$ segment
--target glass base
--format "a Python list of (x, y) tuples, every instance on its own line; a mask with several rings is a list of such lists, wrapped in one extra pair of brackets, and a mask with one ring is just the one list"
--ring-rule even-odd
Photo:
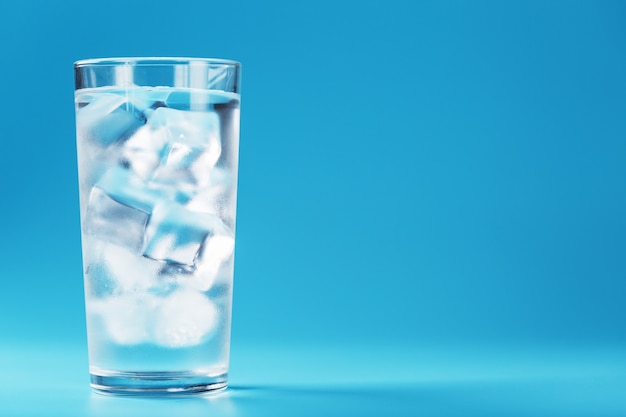
[(101, 394), (132, 396), (169, 396), (214, 393), (227, 389), (227, 374), (210, 375), (187, 372), (124, 372), (108, 371), (95, 373), (92, 369), (91, 376), (91, 386), (94, 391)]

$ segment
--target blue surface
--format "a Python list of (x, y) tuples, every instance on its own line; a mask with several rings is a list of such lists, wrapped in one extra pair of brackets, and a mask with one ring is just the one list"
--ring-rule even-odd
[[(122, 415), (179, 407), (188, 414), (283, 415), (623, 415), (626, 271), (626, 42), (626, 4), (619, 1), (465, 1), (305, 2), (236, 0), (231, 2), (88, 2), (71, 0), (64, 2), (0, 2), (0, 64), (3, 87), (0, 114), (3, 150), (0, 168), (2, 289), (0, 293), (0, 415)], [(243, 62), (243, 92), (233, 334), (232, 391), (219, 399), (161, 403), (93, 397), (87, 386), (74, 129), (72, 61), (82, 58), (137, 55), (223, 57)], [(473, 353), (474, 347), (502, 353), (500, 362)], [(445, 378), (455, 369), (473, 369), (465, 379)], [(481, 360), (488, 362), (498, 377), (485, 380)], [(376, 358), (377, 346), (384, 346), (389, 355)], [(537, 371), (519, 376), (524, 363)], [(427, 358), (441, 351), (436, 367)], [(283, 352), (293, 363), (283, 363), (277, 352)], [(329, 353), (317, 360), (316, 349)], [(565, 355), (567, 366), (555, 366)], [(385, 374), (384, 387), (375, 379)]]
[(274, 345), (234, 349), (230, 388), (220, 394), (171, 399), (127, 398), (104, 396), (90, 392), (85, 374), (86, 362), (83, 351), (76, 346), (51, 345), (44, 350), (33, 347), (6, 347), (1, 350), (0, 399), (0, 416), (44, 416), (53, 415), (93, 417), (124, 416), (295, 416), (452, 416), (626, 416), (626, 354), (623, 346), (550, 347), (475, 345), (451, 348), (436, 346), (354, 346)]

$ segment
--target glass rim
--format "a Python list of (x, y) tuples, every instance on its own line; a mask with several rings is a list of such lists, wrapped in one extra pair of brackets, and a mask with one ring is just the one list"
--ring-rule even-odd
[(241, 63), (235, 60), (216, 58), (188, 57), (113, 57), (107, 58), (82, 59), (74, 62), (74, 67), (77, 68), (92, 66), (118, 66), (123, 65), (146, 66), (187, 65), (193, 63), (202, 63), (206, 65), (214, 64), (229, 65), (237, 68), (241, 67)]

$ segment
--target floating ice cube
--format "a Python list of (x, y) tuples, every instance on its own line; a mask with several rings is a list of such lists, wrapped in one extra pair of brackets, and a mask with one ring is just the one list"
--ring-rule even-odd
[(202, 189), (210, 185), (211, 180), (210, 175), (214, 162), (215, 155), (204, 148), (197, 147), (182, 143), (174, 143), (167, 146), (162, 160), (159, 166), (155, 171), (150, 183), (153, 187), (161, 189), (170, 194), (172, 198), (184, 204)]
[(206, 180), (206, 172), (216, 163), (221, 151), (221, 146), (219, 138), (219, 121), (215, 114), (203, 112), (186, 112), (158, 106), (150, 115), (146, 124), (125, 142), (122, 157), (122, 162), (144, 179), (152, 178), (157, 187), (166, 188), (171, 187), (192, 189)]
[(232, 248), (225, 250), (221, 247), (230, 247), (230, 241), (234, 239), (232, 232), (217, 216), (210, 214), (193, 212), (176, 203), (165, 203), (155, 206), (146, 229), (144, 252), (144, 256), (153, 259), (166, 262), (172, 264), (185, 266), (187, 271), (193, 271), (196, 267), (196, 259), (200, 253), (205, 262), (217, 262), (223, 260), (226, 255), (223, 251), (232, 253)]
[(203, 85), (202, 89), (196, 89), (174, 90), (164, 101), (167, 107), (187, 111), (189, 110), (194, 111), (208, 111), (212, 110), (212, 94), (205, 90)]
[[(191, 110), (192, 105), (191, 94), (191, 90), (177, 90), (171, 92), (165, 100), (166, 107), (182, 110)], [(205, 110), (206, 106), (207, 100), (200, 100), (205, 103)], [(198, 110), (203, 110), (199, 109), (195, 108)]]
[(114, 166), (108, 170), (96, 185), (96, 187), (104, 191), (112, 198), (120, 203), (140, 210), (146, 213), (150, 213), (152, 209), (159, 199), (163, 197), (162, 193), (149, 187), (144, 181), (130, 170), (120, 166)]
[(152, 320), (154, 342), (160, 345), (168, 347), (184, 347), (196, 345), (214, 329), (218, 321), (218, 311), (215, 305), (204, 295), (195, 291), (185, 290), (178, 290), (163, 298)]
[(151, 92), (147, 92), (141, 89), (130, 89), (121, 94), (93, 94), (83, 93), (77, 96), (79, 108), (76, 118), (77, 123), (79, 162), (80, 162), (81, 184), (91, 186), (103, 172), (103, 168), (116, 163), (120, 152), (119, 148), (121, 144), (143, 126), (149, 113), (163, 103), (158, 101), (159, 94), (155, 95)]
[(165, 107), (161, 107), (156, 109), (150, 117), (149, 123), (152, 128), (156, 128), (163, 127), (166, 131), (168, 142), (185, 144), (192, 147), (202, 148), (207, 155), (207, 161), (212, 167), (218, 159), (221, 151), (220, 134), (220, 123), (217, 114), (210, 112), (183, 111)]
[(143, 110), (150, 106), (146, 103), (137, 103), (132, 101), (126, 96), (115, 94), (101, 94), (93, 101), (86, 106), (78, 110), (76, 115), (77, 129), (79, 136), (83, 139), (102, 148), (105, 148), (117, 142), (125, 139), (146, 122)]
[(195, 258), (193, 266), (179, 265), (169, 265), (164, 269), (163, 273), (176, 276), (177, 284), (185, 288), (196, 290), (204, 292), (210, 290), (220, 275), (228, 272), (228, 267), (227, 262), (232, 260), (235, 242), (233, 232), (218, 219), (215, 215), (205, 215), (204, 219), (208, 232), (200, 247), (199, 251)]
[(142, 247), (144, 230), (148, 222), (149, 217), (148, 213), (139, 209), (124, 204), (114, 199), (100, 188), (93, 188), (89, 200), (83, 225), (85, 233), (93, 235), (95, 238), (125, 246), (133, 249), (138, 250)]
[(168, 145), (160, 165), (152, 177), (152, 181), (156, 186), (173, 187), (183, 187), (195, 189), (196, 181), (191, 170), (192, 165), (202, 154), (202, 150), (185, 144), (177, 143)]
[(122, 153), (122, 164), (129, 167), (140, 177), (145, 180), (149, 178), (158, 166), (162, 158), (163, 150), (166, 144), (166, 131), (162, 128), (154, 128), (149, 123), (143, 126), (134, 133), (129, 139), (124, 142)]
[(210, 229), (202, 215), (188, 211), (182, 205), (175, 203), (163, 203), (155, 206), (146, 229), (144, 250), (143, 255), (149, 258), (174, 264), (190, 266), (193, 270), (195, 259), (203, 242), (210, 233)]
[(106, 173), (91, 191), (83, 224), (85, 232), (107, 242), (118, 244), (140, 253), (144, 240), (144, 232), (147, 225), (150, 213), (160, 195), (157, 191), (149, 189), (130, 171), (121, 167), (113, 167)]

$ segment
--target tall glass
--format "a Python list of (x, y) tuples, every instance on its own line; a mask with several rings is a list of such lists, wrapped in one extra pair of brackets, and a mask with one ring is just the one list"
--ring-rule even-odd
[(239, 130), (240, 64), (229, 60), (186, 58), (112, 58), (75, 62), (75, 99), (82, 244), (91, 387), (98, 392), (129, 395), (140, 394), (162, 395), (206, 392), (225, 388), (227, 384), (231, 319)]

